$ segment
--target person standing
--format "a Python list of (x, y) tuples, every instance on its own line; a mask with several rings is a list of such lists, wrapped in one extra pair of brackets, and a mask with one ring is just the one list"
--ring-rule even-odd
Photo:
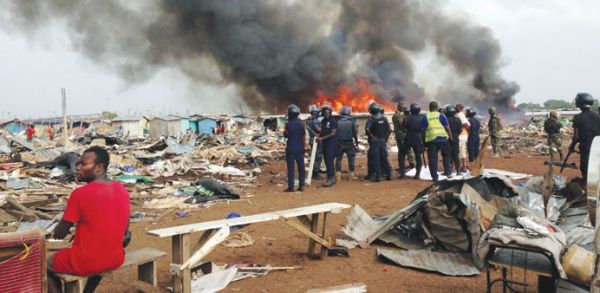
[(558, 116), (556, 111), (550, 111), (549, 116), (544, 123), (544, 131), (546, 132), (548, 145), (549, 146), (550, 160), (553, 161), (554, 157), (555, 148), (559, 155), (559, 159), (562, 163), (563, 159), (563, 155), (561, 147), (562, 147), (562, 141), (561, 137), (560, 130), (562, 126), (558, 121)]
[(488, 111), (490, 117), (488, 122), (488, 126), (489, 134), (491, 139), (491, 143), (494, 155), (494, 158), (499, 158), (501, 155), (501, 150), (499, 144), (499, 133), (502, 129), (502, 125), (500, 119), (496, 114), (496, 107), (490, 107)]
[(35, 137), (35, 129), (33, 124), (30, 124), (27, 129), (26, 131), (27, 141), (30, 142), (32, 141), (33, 137)]
[(307, 124), (309, 135), (309, 143), (312, 151), (313, 146), (317, 148), (315, 155), (313, 167), (312, 178), (314, 180), (318, 180), (323, 178), (320, 175), (320, 169), (323, 157), (323, 148), (322, 144), (318, 143), (313, 145), (314, 138), (319, 136), (321, 117), (320, 118), (321, 109), (315, 105), (311, 105), (310, 110), (311, 117), (308, 119)]
[(472, 108), (468, 108), (466, 112), (469, 122), (470, 126), (467, 144), (468, 155), (469, 157), (469, 162), (473, 162), (479, 154), (480, 146), (480, 133), (481, 125), (480, 121), (476, 117), (476, 110)]
[(337, 121), (333, 118), (332, 114), (332, 110), (330, 106), (324, 105), (321, 110), (323, 117), (322, 121), (321, 121), (319, 137), (317, 139), (318, 142), (323, 145), (323, 155), (327, 171), (327, 182), (322, 186), (327, 187), (334, 186), (336, 182), (335, 177), (335, 168), (334, 164), (335, 150), (337, 142), (337, 138), (336, 135), (338, 126)]
[[(109, 155), (106, 150), (98, 146), (93, 146), (84, 151), (76, 166), (77, 180), (86, 184), (74, 190), (68, 199), (64, 213), (53, 233), (53, 239), (63, 239), (68, 235), (71, 228), (75, 225), (75, 236), (71, 247), (57, 251), (58, 252), (48, 258), (48, 286), (49, 292), (60, 292), (58, 278), (53, 274), (62, 273), (84, 276), (90, 276), (115, 269), (123, 264), (125, 257), (124, 247), (129, 243), (130, 237), (128, 232), (130, 212), (130, 196), (126, 188), (119, 182), (111, 181), (106, 174), (109, 163)], [(96, 278), (96, 286), (100, 279)]]
[(54, 129), (52, 125), (49, 125), (47, 130), (48, 138), (51, 142), (54, 138)]
[(470, 124), (465, 114), (464, 109), (464, 105), (460, 103), (455, 106), (456, 112), (456, 116), (461, 120), (462, 126), (461, 132), (458, 136), (459, 150), (459, 158), (461, 162), (461, 172), (467, 172), (467, 166), (466, 162), (467, 158), (467, 146)]
[(348, 161), (348, 167), (350, 174), (350, 178), (354, 178), (355, 166), (355, 147), (358, 148), (358, 133), (356, 121), (351, 115), (351, 108), (347, 106), (343, 106), (341, 112), (341, 116), (337, 123), (338, 123), (338, 129), (336, 133), (337, 138), (336, 155), (336, 159), (335, 163), (336, 167), (336, 180), (340, 180), (343, 155), (346, 154)]
[[(407, 135), (407, 130), (404, 122), (407, 116), (406, 111), (407, 110), (403, 102), (399, 102), (397, 105), (397, 109), (392, 118), (394, 129), (394, 133), (398, 150), (398, 163), (400, 167), (401, 154), (400, 150), (405, 143), (406, 133)], [(413, 168), (415, 164), (415, 157), (414, 153), (412, 149), (408, 149), (405, 154), (405, 159), (407, 159), (409, 163), (410, 168)], [(404, 177), (405, 169), (399, 168), (400, 177)]]
[[(416, 173), (413, 179), (419, 179), (422, 166), (422, 155), (424, 150), (423, 143), (423, 135), (421, 127), (421, 120), (422, 118), (420, 114), (421, 106), (417, 103), (412, 103), (410, 106), (410, 115), (408, 115), (404, 121), (404, 125), (407, 130), (406, 136), (403, 147), (400, 149), (400, 170), (404, 170), (405, 156), (407, 150), (411, 150), (414, 152), (416, 161)], [(401, 173), (401, 177), (405, 177), (405, 173)]]
[(372, 103), (369, 110), (372, 115), (371, 119), (368, 120), (365, 126), (366, 132), (369, 138), (369, 155), (372, 161), (372, 169), (371, 181), (379, 182), (381, 177), (384, 176), (386, 180), (391, 180), (391, 167), (389, 163), (386, 143), (391, 133), (390, 125), (383, 114), (384, 108), (376, 103)]
[(287, 138), (286, 149), (286, 156), (288, 187), (283, 192), (294, 192), (294, 165), (297, 165), (298, 169), (299, 186), (297, 191), (303, 191), (305, 182), (304, 154), (305, 150), (305, 126), (299, 118), (300, 110), (298, 106), (293, 104), (288, 107), (288, 121), (285, 126), (284, 137)]
[(463, 123), (460, 118), (456, 115), (457, 113), (455, 107), (450, 105), (446, 107), (445, 113), (446, 113), (449, 125), (450, 130), (452, 135), (448, 142), (450, 149), (451, 161), (455, 168), (457, 176), (460, 173), (462, 168), (459, 156), (460, 149), (460, 142), (458, 137), (463, 129)]
[(434, 182), (438, 181), (437, 167), (438, 161), (438, 151), (441, 151), (443, 160), (444, 171), (444, 175), (451, 177), (452, 175), (451, 169), (450, 152), (448, 144), (448, 140), (451, 136), (448, 121), (445, 115), (438, 112), (439, 106), (437, 102), (433, 101), (429, 104), (429, 112), (421, 120), (421, 127), (425, 133), (425, 141), (427, 149), (429, 164), (430, 174)]
[(571, 153), (575, 151), (575, 146), (579, 143), (580, 161), (580, 168), (584, 182), (587, 182), (587, 176), (588, 164), (591, 146), (594, 137), (600, 135), (600, 114), (590, 111), (593, 104), (593, 97), (587, 93), (577, 93), (575, 100), (576, 105), (582, 112), (574, 116), (573, 121), (573, 125), (574, 131), (571, 143), (569, 147), (569, 152)]

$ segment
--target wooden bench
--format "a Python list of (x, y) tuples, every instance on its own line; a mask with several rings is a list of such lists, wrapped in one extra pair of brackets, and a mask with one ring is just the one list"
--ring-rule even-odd
[[(156, 267), (156, 260), (157, 258), (165, 255), (166, 253), (153, 248), (141, 248), (143, 249), (134, 250), (126, 253), (124, 262), (118, 269), (111, 271), (99, 274), (103, 278), (110, 279), (116, 281), (145, 292), (160, 292), (157, 286)], [(66, 293), (79, 293), (83, 292), (88, 276), (80, 276), (65, 274), (57, 274), (57, 275), (64, 285), (63, 291)], [(138, 280), (135, 280), (118, 276), (115, 272), (126, 267), (137, 266), (138, 270)]]
[[(326, 203), (322, 204), (252, 215), (248, 216), (197, 223), (147, 231), (150, 235), (158, 237), (172, 237), (172, 263), (170, 269), (172, 275), (173, 291), (178, 292), (191, 293), (191, 268), (198, 263), (217, 245), (226, 239), (229, 235), (230, 227), (275, 220), (280, 220), (300, 232), (309, 237), (308, 250), (309, 255), (313, 255), (316, 244), (321, 245), (320, 256), (324, 257), (328, 249), (332, 248), (331, 242), (326, 236), (326, 222), (327, 214), (331, 212), (336, 213), (351, 206), (339, 203)], [(200, 239), (195, 253), (191, 255), (190, 233), (204, 231), (204, 233)], [(322, 212), (322, 222), (320, 234), (318, 230), (319, 217)]]

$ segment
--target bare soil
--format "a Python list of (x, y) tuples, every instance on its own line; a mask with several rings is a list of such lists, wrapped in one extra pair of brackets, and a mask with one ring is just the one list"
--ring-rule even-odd
[[(252, 225), (242, 229), (255, 240), (255, 244), (244, 248), (230, 248), (219, 246), (205, 258), (220, 264), (241, 262), (267, 264), (274, 266), (302, 266), (297, 270), (272, 272), (265, 276), (241, 280), (230, 284), (223, 292), (303, 292), (312, 288), (321, 288), (355, 282), (365, 283), (369, 292), (486, 292), (485, 271), (474, 277), (451, 277), (402, 267), (381, 262), (376, 255), (376, 245), (363, 249), (357, 248), (349, 251), (350, 257), (327, 257), (322, 260), (315, 260), (306, 256), (308, 239), (281, 222), (272, 221)], [(238, 201), (220, 202), (208, 208), (191, 209), (188, 217), (177, 218), (175, 211), (158, 223), (145, 222), (132, 224), (133, 240), (127, 250), (145, 247), (153, 247), (168, 253), (158, 261), (158, 281), (162, 291), (171, 286), (168, 269), (171, 258), (171, 238), (159, 239), (146, 235), (145, 231), (160, 228), (225, 218), (231, 211), (247, 215), (328, 202), (336, 202), (361, 205), (371, 216), (389, 214), (407, 205), (414, 197), (417, 192), (428, 186), (430, 182), (411, 179), (396, 179), (375, 183), (358, 180), (351, 181), (343, 180), (330, 189), (321, 187), (322, 181), (317, 181), (303, 192), (284, 193), (286, 174), (285, 161), (274, 161), (264, 168), (255, 187)], [(548, 157), (535, 155), (512, 154), (496, 159), (488, 157), (485, 161), (486, 167), (538, 175), (545, 173), (548, 168), (542, 164)], [(349, 210), (328, 217), (328, 232), (332, 239), (343, 234), (342, 230)], [(128, 292), (128, 288), (104, 279), (96, 292)], [(366, 172), (366, 158), (362, 153), (357, 159), (357, 174), (363, 176)], [(564, 173), (567, 177), (579, 176), (579, 170), (566, 169)], [(135, 278), (136, 270), (130, 269), (119, 272)], [(534, 284), (530, 290), (535, 292), (535, 277), (530, 274), (527, 279)], [(390, 154), (392, 165), (397, 168), (396, 154)], [(195, 233), (192, 244), (201, 236)], [(579, 158), (574, 155), (572, 161), (579, 163)], [(500, 286), (496, 285), (494, 292), (500, 292)], [(493, 271), (493, 277), (500, 275)]]

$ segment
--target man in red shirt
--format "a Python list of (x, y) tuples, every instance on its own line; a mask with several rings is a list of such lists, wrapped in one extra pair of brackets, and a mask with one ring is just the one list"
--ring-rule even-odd
[[(53, 272), (87, 276), (115, 269), (124, 263), (124, 240), (128, 229), (130, 212), (130, 197), (128, 192), (121, 183), (110, 181), (107, 176), (107, 168), (109, 164), (109, 153), (101, 147), (96, 146), (85, 150), (76, 166), (77, 180), (88, 184), (74, 190), (70, 196), (62, 219), (56, 227), (53, 237), (57, 239), (62, 239), (68, 234), (71, 227), (76, 224), (74, 242), (70, 248), (59, 250), (54, 256), (49, 258), (49, 269)], [(58, 282), (50, 272), (49, 277), (49, 292), (60, 292)], [(97, 283), (101, 278), (96, 278)]]
[(26, 131), (27, 141), (32, 141), (32, 139), (35, 135), (35, 130), (34, 125), (29, 125), (28, 129)]

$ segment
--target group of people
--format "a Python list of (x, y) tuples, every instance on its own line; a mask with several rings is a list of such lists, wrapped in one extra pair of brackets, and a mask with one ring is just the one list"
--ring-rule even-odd
[[(26, 132), (27, 141), (30, 142), (31, 142), (36, 135), (36, 132), (35, 128), (33, 124), (30, 124), (27, 129)], [(47, 128), (47, 135), (50, 141), (54, 139), (54, 129), (52, 125), (49, 125)]]

